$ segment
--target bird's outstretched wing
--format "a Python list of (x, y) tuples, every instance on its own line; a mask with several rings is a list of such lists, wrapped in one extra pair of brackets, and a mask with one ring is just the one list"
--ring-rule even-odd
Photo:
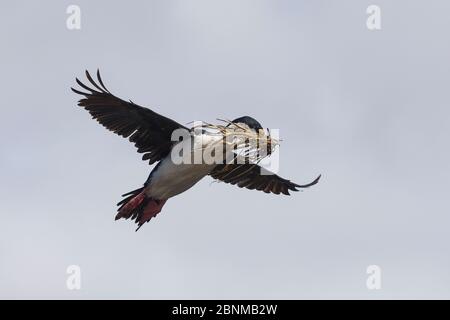
[(315, 185), (319, 180), (321, 176), (320, 175), (311, 183), (303, 185), (299, 185), (270, 172), (256, 164), (236, 164), (221, 164), (216, 166), (210, 174), (214, 178), (230, 184), (236, 185), (241, 188), (245, 187), (247, 189), (263, 191), (267, 193), (281, 194), (289, 195), (289, 190), (294, 191), (300, 191), (296, 188), (306, 188)]
[(171, 140), (172, 132), (176, 129), (188, 129), (182, 125), (147, 108), (142, 107), (136, 104), (131, 101), (127, 102), (115, 96), (107, 90), (103, 82), (97, 69), (97, 82), (94, 81), (88, 71), (86, 71), (86, 77), (93, 87), (90, 87), (84, 84), (77, 78), (76, 81), (86, 92), (71, 88), (73, 92), (85, 96), (77, 104), (88, 111), (95, 119), (106, 128), (125, 138), (129, 137), (129, 141), (133, 142), (140, 153), (144, 153), (142, 160), (149, 160), (150, 165), (168, 155), (173, 144)]

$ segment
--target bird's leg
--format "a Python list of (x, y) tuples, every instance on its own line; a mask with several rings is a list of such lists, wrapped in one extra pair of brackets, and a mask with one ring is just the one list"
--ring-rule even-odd
[(150, 200), (145, 206), (142, 214), (139, 220), (139, 224), (142, 224), (148, 221), (152, 218), (156, 216), (162, 209), (162, 208), (167, 200), (158, 200), (150, 199)]
[(145, 199), (146, 195), (145, 196), (145, 191), (143, 191), (137, 195), (125, 204), (120, 210), (117, 214), (115, 218), (117, 220), (121, 218), (123, 218), (128, 219), (132, 214), (135, 209), (142, 204)]

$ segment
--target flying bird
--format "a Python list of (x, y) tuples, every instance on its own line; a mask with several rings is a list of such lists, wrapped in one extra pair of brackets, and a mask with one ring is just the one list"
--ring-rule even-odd
[[(81, 90), (71, 88), (73, 92), (83, 96), (78, 102), (79, 106), (87, 110), (91, 116), (107, 129), (125, 138), (134, 144), (138, 152), (143, 154), (142, 159), (147, 161), (151, 164), (157, 163), (142, 187), (124, 194), (125, 198), (118, 203), (118, 209), (116, 220), (121, 218), (134, 220), (138, 227), (136, 231), (144, 224), (159, 213), (168, 199), (177, 195), (189, 189), (206, 176), (243, 188), (262, 191), (268, 193), (289, 195), (289, 191), (298, 191), (298, 188), (307, 188), (319, 182), (320, 175), (311, 183), (300, 185), (283, 178), (264, 169), (257, 162), (251, 162), (245, 156), (238, 155), (246, 161), (236, 161), (238, 156), (233, 157), (233, 161), (217, 163), (174, 163), (173, 158), (174, 147), (179, 146), (180, 141), (173, 141), (173, 134), (177, 129), (192, 135), (196, 127), (188, 128), (175, 121), (144, 107), (138, 105), (131, 101), (122, 100), (111, 93), (105, 86), (97, 69), (97, 82), (92, 78), (88, 71), (84, 72), (91, 86), (86, 85), (76, 78)], [(209, 145), (223, 141), (225, 135), (235, 135), (243, 134), (246, 145), (248, 147), (248, 139), (253, 133), (258, 134), (264, 130), (260, 123), (252, 117), (244, 116), (228, 122), (226, 126), (208, 125), (202, 128), (200, 135), (194, 135), (191, 152), (197, 147), (203, 150)], [(268, 153), (270, 156), (273, 141), (269, 136), (267, 140)], [(214, 135), (207, 129), (211, 127), (216, 130)], [(257, 146), (253, 151), (260, 152), (262, 148)], [(235, 144), (232, 150), (236, 151), (237, 140), (233, 140)]]

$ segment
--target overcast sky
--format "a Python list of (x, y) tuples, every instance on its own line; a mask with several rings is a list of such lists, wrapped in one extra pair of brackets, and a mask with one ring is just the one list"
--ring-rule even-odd
[[(291, 298), (450, 298), (450, 214), (448, 198), (450, 183), (450, 82), (449, 1), (375, 1), (200, 0), (114, 2), (108, 1), (17, 1), (0, 3), (1, 70), (0, 185), (2, 200), (0, 211), (0, 298)], [(113, 221), (120, 195), (142, 185), (152, 168), (138, 156), (132, 144), (101, 127), (76, 105), (78, 97), (68, 89), (86, 68), (93, 71), (100, 67), (105, 84), (115, 94), (145, 106), (185, 124), (194, 120), (232, 119), (246, 114), (255, 117), (266, 127), (279, 129), (283, 140), (280, 152), (280, 175), (304, 184), (323, 174), (319, 185), (288, 197), (244, 190), (206, 178), (192, 189), (168, 201), (160, 215), (135, 233), (135, 225), (129, 221)], [(368, 31), (366, 8), (373, 3), (381, 7), (381, 30)], [(382, 290), (368, 290), (366, 269), (370, 264), (381, 267)], [(68, 30), (66, 9), (71, 3), (81, 7), (81, 30)], [(72, 264), (81, 267), (81, 290), (68, 290), (66, 268)]]

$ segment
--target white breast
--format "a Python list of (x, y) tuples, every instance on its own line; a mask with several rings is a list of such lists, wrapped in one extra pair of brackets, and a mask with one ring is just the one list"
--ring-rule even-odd
[[(152, 175), (151, 180), (146, 191), (148, 196), (152, 197), (155, 199), (167, 199), (183, 192), (190, 188), (204, 177), (210, 173), (215, 166), (215, 164), (203, 164), (205, 163), (197, 164), (174, 164), (170, 156), (170, 155), (164, 159), (163, 159), (156, 171)], [(194, 143), (194, 147), (197, 151), (200, 146), (200, 144), (204, 145), (210, 143), (210, 139), (204, 139), (205, 137), (201, 138), (195, 139)]]

